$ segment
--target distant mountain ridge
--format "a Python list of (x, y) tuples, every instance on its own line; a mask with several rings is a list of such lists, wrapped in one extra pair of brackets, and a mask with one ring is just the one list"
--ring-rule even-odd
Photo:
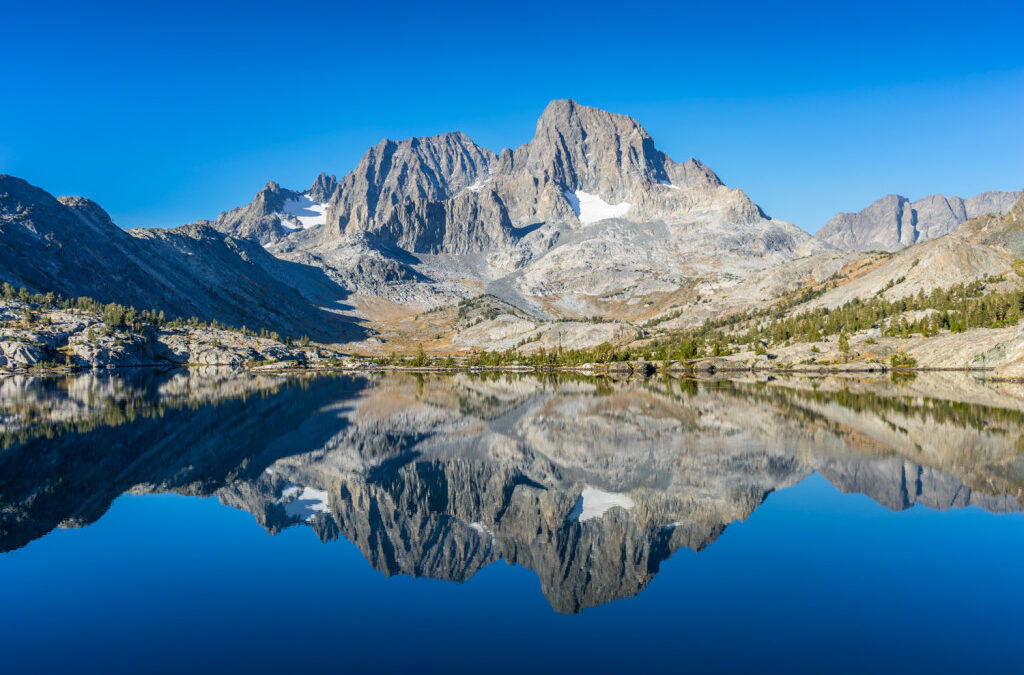
[(912, 202), (902, 195), (888, 194), (858, 213), (839, 213), (831, 219), (814, 235), (814, 239), (838, 250), (853, 251), (881, 250), (894, 251), (909, 245), (948, 234), (968, 219), (987, 214), (1006, 215), (1021, 196), (1021, 191), (988, 191), (967, 199), (934, 194)]
[[(316, 334), (358, 335), (342, 318), (320, 310), (287, 279), (296, 273), (291, 265), (274, 257), (254, 242), (228, 237), (205, 225), (188, 225), (168, 230), (158, 229), (125, 231), (115, 225), (105, 211), (93, 201), (79, 197), (55, 197), (19, 178), (0, 174), (0, 281), (42, 292), (52, 291), (68, 297), (88, 296), (103, 302), (116, 302), (142, 309), (160, 309), (172, 316), (217, 320), (236, 326), (246, 325), (274, 329), (287, 335)], [(305, 289), (331, 293), (327, 286), (306, 273)]]

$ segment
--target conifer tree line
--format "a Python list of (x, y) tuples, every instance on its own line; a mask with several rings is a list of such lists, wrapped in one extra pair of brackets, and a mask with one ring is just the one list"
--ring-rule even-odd
[[(744, 349), (763, 355), (771, 348), (799, 342), (813, 343), (838, 335), (838, 347), (845, 356), (850, 350), (849, 335), (877, 326), (885, 335), (907, 338), (914, 334), (931, 337), (943, 330), (958, 333), (974, 328), (998, 328), (1016, 325), (1024, 314), (1024, 288), (1018, 287), (1007, 290), (990, 290), (993, 285), (1006, 281), (1000, 276), (894, 299), (883, 298), (881, 292), (866, 300), (856, 298), (834, 309), (820, 307), (790, 315), (786, 311), (823, 294), (823, 289), (806, 290), (769, 307), (707, 321), (699, 327), (656, 338), (641, 346), (617, 346), (607, 342), (590, 349), (540, 349), (530, 354), (522, 354), (516, 349), (474, 352), (466, 361), (469, 366), (492, 367), (513, 364), (541, 366), (568, 366), (638, 360), (684, 361), (709, 356), (725, 356)], [(921, 317), (910, 322), (902, 315), (921, 312)], [(897, 278), (886, 289), (904, 282)]]
[[(24, 304), (24, 321), (29, 324), (36, 318), (32, 309), (73, 310), (98, 316), (103, 323), (115, 329), (133, 333), (139, 332), (148, 326), (171, 329), (197, 328), (209, 328), (227, 331), (250, 337), (257, 337), (291, 345), (293, 341), (289, 337), (282, 338), (278, 332), (268, 330), (264, 327), (257, 331), (246, 327), (233, 327), (216, 320), (207, 322), (194, 317), (185, 318), (177, 317), (168, 319), (163, 310), (142, 310), (117, 303), (104, 303), (87, 296), (68, 298), (54, 292), (34, 293), (23, 287), (17, 288), (6, 281), (0, 284), (0, 298), (7, 301), (16, 300)], [(304, 335), (296, 341), (302, 346), (309, 346), (309, 337)]]

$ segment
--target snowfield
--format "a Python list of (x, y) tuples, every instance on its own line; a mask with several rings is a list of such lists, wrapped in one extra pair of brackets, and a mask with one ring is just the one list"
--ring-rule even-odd
[(576, 520), (583, 522), (600, 517), (611, 508), (618, 507), (631, 510), (635, 505), (631, 498), (624, 494), (607, 492), (585, 485), (581, 494), (569, 515), (567, 520), (571, 521)]
[(281, 498), (276, 503), (284, 505), (287, 516), (310, 522), (317, 513), (329, 513), (328, 498), (328, 493), (324, 490), (308, 487), (289, 485), (283, 490)]
[(629, 211), (631, 204), (626, 202), (614, 205), (607, 203), (599, 196), (580, 190), (573, 191), (564, 193), (582, 225), (586, 225), (606, 219), (622, 217)]
[(284, 212), (280, 214), (282, 225), (290, 229), (307, 229), (326, 223), (326, 216), (327, 204), (315, 203), (308, 195), (303, 195), (298, 199), (288, 199), (284, 205)]

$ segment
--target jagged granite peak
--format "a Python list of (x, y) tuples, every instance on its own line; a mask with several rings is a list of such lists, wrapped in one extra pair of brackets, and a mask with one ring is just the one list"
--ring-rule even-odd
[(322, 171), (316, 178), (306, 195), (316, 203), (324, 204), (328, 203), (331, 199), (338, 186), (338, 181), (335, 175), (328, 175)]
[(858, 213), (839, 213), (827, 222), (813, 238), (835, 249), (853, 251), (880, 250), (894, 251), (918, 242), (940, 237), (951, 232), (968, 219), (991, 213), (1000, 215), (1007, 214), (1022, 192), (988, 191), (967, 199), (934, 194), (912, 202), (902, 195), (888, 194)]
[(714, 172), (693, 159), (678, 165), (656, 147), (648, 131), (631, 117), (583, 105), (567, 98), (548, 103), (538, 122), (533, 140), (517, 149), (504, 151), (499, 159), (495, 182), (516, 224), (563, 219), (590, 220), (581, 211), (580, 199), (589, 200), (597, 206), (622, 204), (621, 211), (605, 210), (608, 214), (650, 216), (641, 208), (631, 208), (652, 190), (664, 198), (668, 188), (718, 187), (722, 184)]
[[(424, 206), (411, 208), (425, 217), (430, 213), (436, 218), (437, 211), (425, 204), (443, 202), (463, 190), (472, 187), (487, 177), (497, 159), (493, 152), (479, 146), (460, 131), (428, 137), (417, 137), (399, 141), (385, 139), (367, 151), (355, 169), (342, 179), (332, 197), (327, 217), (329, 227), (324, 230), (324, 238), (329, 238), (345, 233), (365, 232), (374, 233), (394, 226), (395, 222), (403, 222), (402, 212), (410, 210), (410, 203), (423, 202)], [(410, 222), (412, 227), (424, 227), (430, 221)], [(404, 237), (399, 236), (397, 242), (404, 243)]]
[(600, 195), (609, 202), (627, 201), (640, 183), (667, 183), (670, 179), (666, 167), (667, 156), (655, 149), (653, 140), (645, 129), (631, 117), (580, 105), (573, 100), (563, 99), (550, 102), (538, 120), (534, 137), (529, 143), (503, 156), (498, 170), (504, 174), (523, 169), (543, 183), (552, 182), (570, 191), (580, 190)]
[(197, 221), (201, 224), (206, 224), (225, 234), (235, 237), (255, 240), (263, 244), (274, 242), (287, 235), (290, 230), (282, 224), (282, 217), (288, 203), (302, 200), (303, 194), (297, 191), (281, 188), (275, 181), (269, 181), (255, 196), (249, 204), (221, 213), (216, 221)]
[[(633, 118), (582, 105), (570, 100), (551, 101), (539, 118), (533, 140), (514, 150), (505, 150), (499, 158), (458, 133), (398, 142), (385, 140), (369, 150), (357, 168), (338, 184), (320, 240), (327, 245), (347, 235), (369, 234), (382, 243), (415, 252), (461, 254), (508, 248), (536, 226), (566, 224), (577, 227), (618, 217), (643, 222), (658, 220), (687, 221), (694, 212), (739, 225), (758, 225), (770, 219), (740, 191), (726, 189), (713, 171), (693, 159), (678, 165), (656, 148), (650, 134)], [(788, 224), (776, 224), (768, 234), (757, 230), (751, 238), (760, 255), (794, 247), (807, 237)], [(553, 242), (556, 235), (547, 233), (547, 242)]]
[(978, 280), (1016, 273), (1016, 261), (1024, 257), (1024, 193), (1015, 193), (1022, 195), (1006, 215), (987, 213), (970, 218), (948, 234), (899, 249), (862, 274), (855, 275), (800, 308), (804, 310), (822, 306), (834, 308), (856, 299), (878, 297), (890, 301)]
[(263, 231), (256, 237), (276, 256), (317, 267), (361, 297), (387, 299), (385, 306), (434, 307), (478, 295), (483, 287), (511, 304), (542, 316), (605, 316), (653, 292), (671, 292), (698, 276), (738, 278), (797, 256), (810, 236), (791, 224), (768, 217), (744, 192), (723, 185), (715, 173), (695, 159), (677, 163), (656, 148), (650, 134), (633, 118), (559, 99), (546, 107), (529, 142), (498, 157), (459, 132), (400, 141), (384, 140), (369, 149), (356, 168), (338, 181), (326, 210), (325, 226), (307, 231), (281, 231), (276, 220), (259, 209), (250, 216)]
[(265, 246), (279, 242), (296, 231), (317, 227), (325, 223), (327, 206), (338, 187), (336, 176), (321, 172), (316, 178), (310, 188), (304, 192), (283, 188), (274, 181), (269, 181), (255, 196), (249, 204), (221, 213), (216, 221), (197, 221), (202, 224), (207, 224), (224, 233), (236, 237), (256, 240)]

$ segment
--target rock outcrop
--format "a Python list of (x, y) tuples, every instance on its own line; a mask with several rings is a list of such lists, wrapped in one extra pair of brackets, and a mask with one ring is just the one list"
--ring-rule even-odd
[(0, 301), (0, 323), (5, 324), (0, 339), (0, 373), (22, 372), (38, 368), (70, 367), (78, 369), (116, 368), (145, 366), (214, 365), (238, 367), (266, 362), (274, 363), (291, 362), (304, 365), (314, 365), (336, 354), (315, 346), (289, 346), (276, 339), (203, 325), (166, 326), (144, 325), (134, 328), (107, 323), (97, 314), (75, 309), (31, 309), (32, 323), (24, 321), (26, 303), (15, 301)]

